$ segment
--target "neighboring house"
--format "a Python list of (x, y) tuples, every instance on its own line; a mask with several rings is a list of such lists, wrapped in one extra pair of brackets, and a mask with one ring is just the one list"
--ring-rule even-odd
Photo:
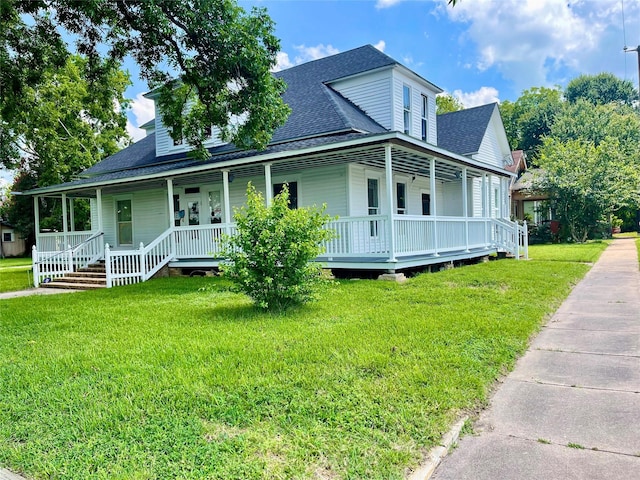
[(0, 258), (19, 256), (25, 255), (26, 250), (26, 242), (14, 229), (10, 224), (0, 220)]
[(537, 225), (549, 220), (551, 220), (551, 213), (546, 202), (548, 195), (544, 192), (536, 188), (537, 181), (545, 173), (539, 169), (528, 169), (525, 152), (521, 150), (511, 152), (514, 160), (514, 164), (506, 168), (517, 175), (513, 180), (510, 187), (511, 195), (511, 209), (513, 218), (522, 221), (526, 220), (528, 223)]
[[(149, 136), (84, 171), (78, 180), (27, 192), (34, 196), (38, 224), (38, 196), (61, 196), (66, 210), (69, 197), (91, 198), (93, 229), (89, 232), (69, 232), (66, 222), (62, 233), (38, 233), (34, 263), (37, 279), (58, 275), (105, 256), (109, 286), (145, 280), (165, 265), (189, 269), (218, 266), (221, 232), (233, 233), (233, 208), (243, 205), (248, 180), (263, 192), (268, 202), (288, 182), (293, 207), (327, 204), (327, 213), (340, 217), (329, 225), (339, 236), (326, 244), (326, 253), (318, 259), (332, 269), (366, 269), (388, 273), (419, 266), (481, 257), (500, 250), (519, 255), (524, 230), (510, 220), (509, 185), (514, 174), (504, 168), (512, 163), (508, 142), (496, 103), (435, 117), (435, 97), (442, 90), (370, 45), (275, 73), (289, 85), (282, 98), (293, 110), (285, 125), (277, 130), (265, 151), (242, 151), (220, 141), (214, 130), (207, 145), (212, 157), (203, 162), (188, 157), (189, 146), (172, 140), (160, 116), (144, 126)], [(76, 246), (63, 254), (66, 245)]]

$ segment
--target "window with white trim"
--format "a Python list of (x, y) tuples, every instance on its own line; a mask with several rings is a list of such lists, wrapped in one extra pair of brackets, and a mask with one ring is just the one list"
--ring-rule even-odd
[(421, 137), (423, 141), (427, 141), (428, 135), (428, 112), (429, 106), (428, 97), (424, 95), (421, 96), (422, 101), (421, 116)]
[(282, 191), (285, 184), (288, 185), (289, 195), (289, 209), (298, 209), (298, 181), (293, 181), (289, 182), (277, 183), (273, 184), (273, 196), (279, 195)]
[(397, 214), (402, 214), (402, 215), (406, 214), (406, 183), (396, 183), (396, 202)]
[[(379, 184), (378, 179), (374, 178), (367, 178), (367, 193), (368, 211), (368, 215), (377, 215), (380, 213), (379, 206)], [(379, 228), (378, 221), (374, 220), (375, 221), (370, 221), (370, 235), (373, 237), (377, 237)]]
[(117, 232), (118, 246), (133, 245), (132, 213), (132, 203), (131, 199), (116, 200), (116, 214)]
[(403, 84), (403, 129), (405, 134), (410, 134), (411, 130), (411, 87)]

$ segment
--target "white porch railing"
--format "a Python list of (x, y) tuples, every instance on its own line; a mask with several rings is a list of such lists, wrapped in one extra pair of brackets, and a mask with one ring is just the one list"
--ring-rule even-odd
[[(504, 239), (503, 231), (496, 233), (491, 229), (492, 220), (487, 218), (393, 215), (395, 235), (395, 254), (402, 256), (425, 255), (435, 255), (455, 251), (467, 251), (474, 249), (496, 247), (496, 241)], [(325, 243), (326, 252), (322, 257), (381, 257), (389, 254), (388, 241), (388, 216), (345, 217), (329, 222), (327, 227), (336, 230), (337, 237)], [(516, 231), (513, 222), (503, 221), (499, 225), (510, 225), (511, 230)], [(511, 244), (510, 249), (516, 251)]]
[[(203, 258), (220, 259), (223, 246), (223, 234), (232, 235), (236, 230), (235, 224), (213, 224), (209, 225), (169, 228), (147, 246), (140, 244), (139, 250), (111, 250), (108, 245), (102, 249), (102, 233), (95, 234), (75, 247), (56, 252), (39, 252), (34, 248), (34, 278), (37, 285), (44, 278), (64, 275), (97, 260), (104, 254), (108, 287), (136, 283), (147, 280), (173, 259)], [(471, 250), (495, 248), (510, 252), (517, 258), (528, 257), (527, 227), (504, 219), (394, 215), (395, 245), (394, 251), (396, 256), (440, 255), (450, 252), (467, 252)], [(373, 258), (387, 258), (391, 255), (389, 247), (389, 217), (384, 215), (356, 217), (345, 217), (329, 222), (325, 228), (336, 230), (337, 237), (324, 243), (325, 251), (323, 258)]]
[(526, 221), (521, 225), (517, 222), (512, 222), (505, 219), (495, 219), (494, 217), (491, 221), (493, 239), (496, 245), (501, 248), (514, 255), (518, 260), (522, 257), (528, 260), (528, 233)]
[(94, 235), (96, 232), (86, 231), (80, 232), (59, 232), (37, 233), (36, 242), (38, 250), (42, 252), (60, 252), (68, 249), (70, 245), (75, 246), (80, 244)]
[[(65, 249), (48, 251), (39, 251), (35, 245), (32, 250), (32, 255), (34, 286), (38, 287), (43, 280), (61, 276), (73, 272), (90, 264), (102, 258), (104, 250), (103, 236), (103, 232), (97, 232), (86, 236), (86, 232), (83, 232), (82, 237), (86, 237), (79, 243), (73, 246), (69, 246)], [(45, 242), (40, 244), (53, 246), (53, 242)], [(66, 238), (80, 238), (78, 235), (74, 235)], [(60, 241), (57, 237), (55, 241)]]
[(331, 257), (347, 256), (370, 257), (379, 257), (388, 254), (388, 217), (379, 215), (357, 217), (345, 217), (330, 221), (325, 228), (335, 230), (337, 237), (324, 243), (325, 255)]
[(107, 243), (105, 250), (105, 263), (107, 287), (132, 284), (145, 281), (150, 278), (175, 257), (172, 237), (173, 229), (169, 229), (145, 247), (141, 242), (139, 250), (124, 250), (112, 251)]
[(197, 226), (178, 227), (174, 228), (175, 257), (179, 259), (186, 258), (194, 258), (219, 257), (221, 253), (223, 245), (222, 239), (224, 234), (232, 235), (236, 232), (236, 228), (235, 224), (212, 224)]

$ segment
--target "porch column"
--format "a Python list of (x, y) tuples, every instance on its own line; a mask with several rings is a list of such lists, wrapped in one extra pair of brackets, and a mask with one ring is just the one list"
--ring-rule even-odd
[(465, 238), (466, 252), (469, 252), (469, 233), (468, 210), (468, 180), (467, 182), (468, 172), (467, 167), (462, 167), (462, 179), (461, 177), (462, 184), (462, 192), (463, 212), (463, 216), (465, 220)]
[(272, 192), (273, 192), (271, 176), (271, 164), (267, 163), (264, 167), (265, 171), (265, 197), (267, 206), (271, 205), (272, 201)]
[(97, 219), (97, 224), (98, 222), (97, 228), (99, 232), (104, 232), (103, 228), (102, 207), (102, 193), (101, 189), (96, 189)]
[(35, 226), (34, 230), (36, 239), (36, 244), (39, 249), (42, 250), (39, 240), (40, 240), (40, 225), (39, 206), (39, 202), (40, 196), (34, 196), (34, 220)]
[[(173, 197), (174, 193), (173, 186), (173, 182), (172, 177), (166, 180), (167, 185), (168, 207), (169, 216), (168, 223), (168, 229), (172, 230), (170, 237), (170, 245), (172, 256), (175, 256), (177, 251), (176, 246), (175, 223), (175, 213)], [(141, 253), (140, 265), (144, 268), (144, 258)], [(140, 250), (142, 251), (144, 247), (143, 246), (142, 241), (140, 245)], [(146, 271), (142, 271), (143, 279), (145, 274), (146, 276)]]
[(175, 213), (173, 197), (174, 193), (173, 188), (173, 182), (171, 178), (166, 180), (167, 184), (168, 206), (169, 218), (169, 222), (168, 228), (174, 228), (175, 224)]
[(482, 213), (482, 217), (486, 217), (487, 216), (486, 211), (486, 187), (487, 181), (486, 177), (487, 177), (486, 173), (482, 173), (481, 192), (481, 199)]
[(62, 193), (62, 205), (63, 227), (63, 235), (65, 247), (69, 246), (68, 237), (68, 220), (67, 215), (68, 217), (67, 206), (67, 199), (66, 194)]
[(70, 231), (73, 232), (75, 231), (75, 220), (74, 209), (75, 211), (74, 204), (74, 198), (72, 197), (68, 199), (69, 203), (69, 207), (70, 225)]
[(499, 177), (500, 182), (499, 189), (499, 208), (498, 212), (499, 218), (505, 218), (504, 211), (505, 213), (504, 202), (504, 179), (503, 177)]
[(387, 193), (388, 215), (389, 221), (388, 234), (389, 256), (389, 262), (396, 262), (395, 251), (395, 228), (394, 221), (393, 198), (393, 188), (392, 165), (392, 160), (391, 145), (387, 144), (385, 147), (385, 176)]
[(223, 180), (223, 203), (224, 201), (223, 208), (223, 220), (225, 224), (231, 223), (231, 218), (230, 211), (231, 207), (230, 205), (229, 182), (229, 170), (222, 170)]
[(485, 225), (484, 232), (485, 230), (485, 249), (489, 249), (489, 226), (488, 222), (489, 212), (489, 208), (487, 196), (488, 191), (488, 187), (487, 174), (483, 172), (482, 181), (482, 208)]
[(437, 216), (437, 205), (436, 182), (436, 173), (435, 158), (430, 158), (430, 214), (433, 219), (433, 235), (434, 255), (439, 257), (438, 250), (438, 244), (437, 221), (436, 214)]

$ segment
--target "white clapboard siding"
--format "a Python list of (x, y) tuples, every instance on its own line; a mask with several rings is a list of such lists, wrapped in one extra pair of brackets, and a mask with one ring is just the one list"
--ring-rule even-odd
[(124, 199), (131, 199), (133, 238), (133, 245), (137, 246), (141, 242), (146, 245), (152, 241), (169, 227), (168, 216), (168, 203), (166, 191), (161, 189), (143, 190), (125, 195), (103, 195), (103, 222), (105, 235), (104, 241), (117, 248), (116, 219), (116, 201)]
[(485, 163), (502, 168), (505, 166), (505, 159), (510, 153), (510, 148), (506, 136), (503, 131), (502, 123), (500, 118), (498, 109), (496, 108), (493, 113), (491, 119), (480, 146), (478, 153), (473, 156), (473, 158)]
[[(162, 120), (161, 115), (156, 115), (155, 122), (156, 144), (156, 154), (158, 157), (166, 155), (190, 151), (192, 147), (184, 142), (179, 145), (174, 145), (174, 142), (169, 133), (169, 130)], [(221, 141), (219, 137), (221, 131), (217, 128), (213, 128), (211, 138), (204, 143), (205, 147), (209, 148), (224, 145), (226, 142)], [(155, 111), (158, 112), (158, 107), (156, 103)]]
[(443, 199), (442, 208), (437, 209), (442, 212), (442, 215), (449, 216), (462, 216), (463, 212), (462, 203), (462, 186), (460, 182), (449, 182), (442, 184), (442, 195)]
[(421, 121), (422, 95), (428, 96), (429, 102), (428, 133), (427, 141), (432, 144), (437, 145), (437, 130), (435, 108), (435, 92), (430, 89), (424, 84), (416, 81), (397, 70), (393, 70), (393, 96), (394, 100), (393, 115), (393, 130), (404, 132), (403, 85), (410, 86), (412, 95), (410, 135), (421, 140)]
[(391, 129), (392, 125), (391, 110), (391, 93), (392, 77), (391, 70), (385, 70), (385, 71), (334, 82), (330, 85), (335, 89), (365, 112), (369, 116), (385, 128)]
[(471, 192), (472, 204), (472, 210), (470, 213), (471, 216), (476, 217), (482, 217), (482, 180), (481, 178), (474, 178), (472, 181), (472, 188)]

